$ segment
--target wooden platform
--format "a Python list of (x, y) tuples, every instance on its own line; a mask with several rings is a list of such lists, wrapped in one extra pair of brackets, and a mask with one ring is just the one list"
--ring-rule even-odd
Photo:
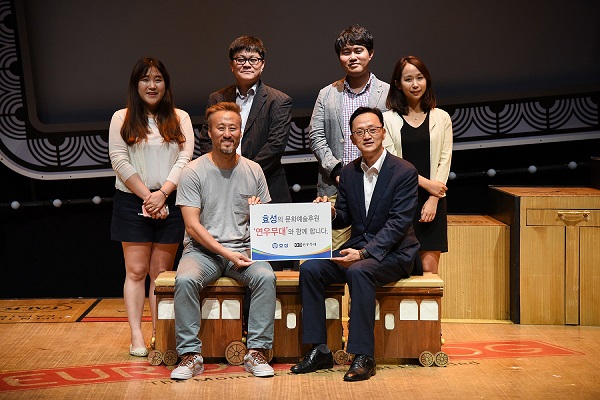
[(14, 300), (0, 300), (0, 324), (9, 323), (32, 323), (41, 322), (64, 323), (75, 322), (84, 316), (97, 301), (96, 299), (38, 299), (34, 300), (20, 299)]
[(442, 319), (503, 320), (510, 320), (509, 278), (510, 236), (509, 226), (493, 218), (483, 215), (448, 215), (448, 252), (442, 254), (438, 273), (445, 283), (442, 314)]
[[(113, 298), (109, 299), (101, 299), (80, 319), (85, 322), (114, 322), (127, 321), (126, 311), (124, 302), (122, 298)], [(151, 315), (148, 300), (146, 299), (144, 306), (142, 317), (142, 321), (151, 321)]]
[[(301, 399), (342, 400), (369, 398), (386, 399), (406, 398), (427, 400), (450, 398), (479, 399), (600, 399), (600, 328), (579, 326), (448, 323), (442, 323), (445, 340), (443, 348), (450, 356), (450, 364), (444, 368), (433, 367), (427, 368), (411, 364), (378, 365), (377, 374), (368, 381), (360, 383), (343, 382), (342, 377), (349, 366), (336, 366), (330, 370), (298, 376), (288, 373), (290, 364), (273, 364), (277, 375), (272, 378), (254, 378), (240, 367), (233, 367), (222, 364), (206, 364), (204, 373), (188, 381), (174, 382), (169, 379), (170, 368), (163, 366), (149, 366), (146, 360), (128, 356), (129, 328), (127, 322), (70, 323), (38, 322), (0, 324), (0, 398), (13, 400), (96, 399), (230, 398), (241, 399), (277, 399), (286, 400)], [(34, 307), (62, 304), (64, 300), (32, 300), (18, 300), (23, 305)], [(149, 338), (151, 322), (145, 322), (142, 327)], [(0, 300), (0, 310), (12, 303)], [(85, 299), (94, 304), (100, 299)]]

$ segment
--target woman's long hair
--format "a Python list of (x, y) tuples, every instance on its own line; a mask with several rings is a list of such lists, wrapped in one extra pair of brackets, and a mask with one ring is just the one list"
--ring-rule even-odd
[(430, 73), (424, 63), (418, 58), (414, 56), (408, 56), (400, 59), (395, 65), (390, 83), (390, 87), (386, 102), (386, 106), (388, 109), (396, 111), (400, 115), (408, 115), (408, 106), (405, 95), (399, 87), (398, 89), (396, 82), (401, 82), (402, 77), (402, 73), (406, 65), (410, 63), (416, 67), (426, 79), (427, 87), (423, 95), (420, 100), (421, 109), (426, 112), (436, 107), (436, 99), (433, 88), (433, 84)]
[(167, 70), (163, 63), (156, 58), (150, 57), (144, 57), (138, 61), (132, 71), (129, 84), (127, 106), (127, 111), (121, 131), (121, 135), (123, 139), (128, 145), (132, 145), (146, 139), (149, 132), (148, 118), (146, 112), (146, 107), (138, 92), (138, 83), (152, 68), (156, 68), (162, 75), (165, 83), (165, 93), (158, 106), (155, 114), (155, 118), (158, 129), (165, 142), (176, 141), (180, 146), (186, 139), (181, 129), (179, 120), (176, 114), (170, 83), (170, 78)]

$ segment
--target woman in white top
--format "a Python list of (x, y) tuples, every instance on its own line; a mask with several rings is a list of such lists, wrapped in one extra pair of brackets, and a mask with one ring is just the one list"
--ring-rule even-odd
[(145, 289), (146, 276), (150, 275), (149, 305), (152, 317), (153, 339), (156, 325), (156, 303), (154, 293), (154, 280), (160, 272), (172, 269), (178, 246), (183, 241), (184, 225), (180, 210), (175, 205), (175, 193), (182, 168), (189, 162), (193, 154), (194, 136), (190, 118), (187, 113), (174, 107), (168, 72), (162, 62), (155, 58), (141, 58), (132, 71), (129, 85), (127, 107), (113, 114), (109, 130), (109, 153), (112, 166), (116, 173), (116, 191), (114, 199), (111, 229), (111, 239), (122, 242), (126, 273), (124, 288), (124, 300), (131, 331), (130, 355), (142, 357), (148, 355), (141, 324), (146, 294)]
[(448, 252), (447, 227), (446, 185), (450, 168), (453, 141), (452, 124), (448, 113), (436, 107), (436, 101), (431, 77), (427, 68), (421, 60), (412, 55), (398, 60), (393, 72), (386, 104), (389, 111), (384, 113), (384, 124), (387, 134), (384, 141), (384, 145), (388, 151), (411, 162), (419, 172), (419, 199), (413, 222), (416, 235), (421, 244), (421, 258), (424, 272), (437, 273), (441, 252)]

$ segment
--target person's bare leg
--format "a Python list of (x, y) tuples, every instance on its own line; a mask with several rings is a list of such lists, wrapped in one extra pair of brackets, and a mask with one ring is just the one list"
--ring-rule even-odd
[(439, 261), (441, 253), (440, 251), (421, 251), (420, 254), (422, 260), (423, 270), (424, 274), (426, 272), (437, 274), (438, 272)]
[(126, 276), (124, 286), (124, 299), (127, 316), (131, 332), (131, 344), (133, 349), (144, 348), (146, 347), (141, 327), (141, 323), (145, 299), (145, 280), (150, 268), (150, 257), (152, 249), (152, 243), (146, 243), (122, 242), (126, 271)]

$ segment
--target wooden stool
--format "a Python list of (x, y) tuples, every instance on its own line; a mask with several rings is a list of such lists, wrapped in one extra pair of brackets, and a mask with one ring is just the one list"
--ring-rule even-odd
[[(241, 365), (247, 348), (242, 341), (242, 310), (245, 287), (232, 278), (222, 277), (212, 284), (207, 286), (201, 291), (200, 296), (202, 307), (201, 316), (202, 320), (199, 335), (202, 342), (202, 354), (205, 359), (226, 357), (227, 361), (234, 365)], [(149, 356), (150, 363), (157, 366), (163, 361), (168, 365), (174, 365), (177, 361), (177, 354), (175, 350), (174, 293), (176, 271), (167, 271), (160, 274), (155, 281), (155, 290), (158, 313), (155, 345), (155, 349)]]
[[(301, 334), (302, 310), (299, 283), (299, 271), (276, 271), (277, 279), (277, 298), (274, 328), (273, 357), (279, 362), (298, 362), (310, 349), (310, 345), (301, 345)], [(342, 299), (344, 288), (344, 284), (338, 284), (327, 287), (325, 291), (326, 301), (326, 308), (327, 344), (336, 357), (336, 362), (343, 364), (347, 362), (348, 356), (343, 350)]]
[(444, 283), (437, 274), (427, 274), (423, 276), (414, 276), (377, 288), (376, 293), (376, 317), (374, 330), (375, 336), (375, 358), (381, 362), (398, 362), (399, 359), (418, 358), (422, 365), (429, 366), (435, 364), (439, 366), (445, 366), (448, 361), (447, 355), (441, 351), (441, 298), (443, 294)]

